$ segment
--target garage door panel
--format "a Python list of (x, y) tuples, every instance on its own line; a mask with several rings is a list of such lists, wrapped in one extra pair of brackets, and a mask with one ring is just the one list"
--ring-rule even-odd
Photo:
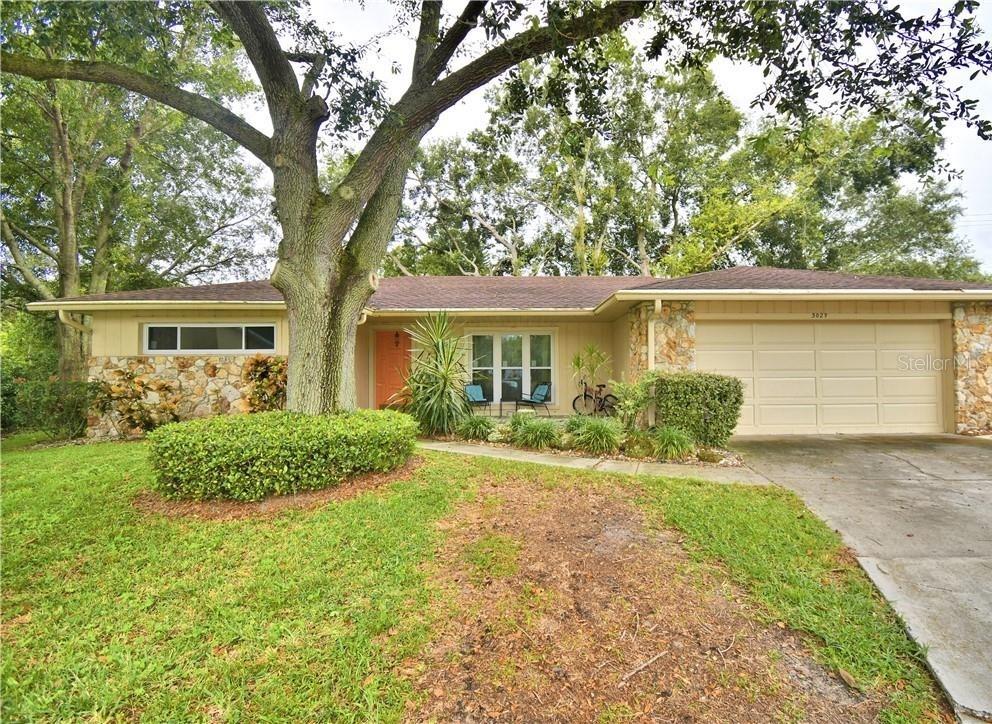
[(740, 377), (745, 387), (745, 401), (737, 431), (742, 433), (879, 432), (934, 432), (942, 430), (944, 373), (933, 365), (914, 368), (907, 364), (907, 359), (939, 359), (941, 325), (934, 321), (825, 321), (793, 322), (728, 321), (712, 322), (705, 320), (697, 323), (697, 368)]
[(759, 396), (763, 399), (769, 399), (784, 398), (788, 399), (807, 398), (816, 399), (816, 377), (810, 377), (766, 377), (759, 379), (757, 384)]
[(698, 347), (707, 345), (720, 346), (749, 345), (753, 344), (753, 325), (730, 322), (723, 323), (719, 322), (707, 322), (706, 324), (697, 326), (696, 342)]
[(874, 398), (877, 394), (877, 378), (864, 376), (850, 376), (848, 377), (820, 377), (820, 386), (821, 396), (827, 399), (861, 397), (867, 397)]
[(938, 330), (938, 325), (927, 322), (904, 322), (895, 321), (877, 325), (878, 331), (878, 340), (880, 344), (888, 346), (893, 344), (904, 348), (916, 346), (935, 347), (939, 345)]
[(935, 399), (939, 396), (940, 380), (935, 376), (921, 376), (915, 377), (900, 376), (896, 377), (880, 377), (881, 395), (885, 398), (914, 397), (923, 397)]
[(882, 423), (887, 424), (928, 424), (935, 425), (939, 420), (939, 411), (936, 403), (882, 403)]
[(770, 404), (766, 405), (762, 404), (757, 406), (758, 416), (757, 422), (760, 426), (775, 425), (808, 425), (817, 426), (817, 404), (793, 405), (786, 404), (780, 405)]
[(697, 350), (696, 359), (696, 368), (703, 371), (724, 371), (731, 370), (736, 372), (753, 370), (753, 354), (750, 350), (738, 351), (709, 351)]
[(820, 421), (822, 425), (839, 426), (868, 425), (878, 425), (878, 404), (864, 403), (862, 404), (825, 404), (821, 406), (821, 416)]
[(849, 370), (856, 371), (875, 370), (876, 362), (876, 351), (872, 349), (848, 349), (844, 350), (818, 350), (818, 369), (825, 371), (838, 371)]
[(817, 344), (832, 345), (874, 344), (876, 340), (876, 328), (874, 324), (866, 323), (815, 323)]
[(763, 350), (759, 349), (756, 354), (757, 360), (757, 368), (760, 372), (789, 370), (796, 371), (815, 371), (815, 354), (813, 350)]
[(769, 322), (756, 325), (753, 325), (755, 343), (759, 345), (777, 345), (800, 346), (804, 344), (812, 345), (815, 341), (815, 331), (811, 324), (794, 322), (774, 323)]

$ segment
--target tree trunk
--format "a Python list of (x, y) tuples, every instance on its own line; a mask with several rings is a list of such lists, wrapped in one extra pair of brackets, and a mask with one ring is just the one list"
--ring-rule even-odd
[(57, 325), (57, 342), (59, 357), (59, 377), (63, 380), (85, 380), (90, 349), (91, 335), (87, 333), (83, 333), (59, 321)]

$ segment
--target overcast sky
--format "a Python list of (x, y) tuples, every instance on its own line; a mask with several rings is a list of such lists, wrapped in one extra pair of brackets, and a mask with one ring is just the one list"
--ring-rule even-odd
[[(348, 41), (358, 44), (371, 43), (367, 56), (368, 68), (385, 81), (395, 101), (408, 82), (413, 43), (408, 30), (396, 32), (396, 7), (383, 0), (366, 0), (364, 6), (350, 0), (314, 0), (313, 11), (324, 27), (336, 30)], [(963, 193), (964, 212), (958, 224), (959, 235), (971, 243), (977, 256), (983, 261), (985, 271), (992, 273), (992, 141), (983, 141), (970, 129), (957, 122), (946, 129), (945, 159), (962, 174), (955, 183)], [(462, 135), (485, 124), (487, 120), (483, 89), (479, 89), (446, 112), (426, 140), (432, 140), (447, 136)], [(761, 88), (761, 74), (756, 68), (719, 61), (713, 68), (721, 88), (739, 108), (746, 109)], [(992, 78), (986, 76), (970, 81), (964, 73), (956, 82), (965, 86), (967, 96), (978, 100), (984, 117), (992, 118)], [(904, 13), (931, 13), (939, 4), (930, 0), (915, 0), (899, 3)], [(978, 23), (987, 33), (992, 31), (992, 2), (981, 6), (977, 13)], [(455, 13), (460, 6), (446, 1), (445, 7)], [(391, 71), (396, 63), (403, 71), (397, 75)]]

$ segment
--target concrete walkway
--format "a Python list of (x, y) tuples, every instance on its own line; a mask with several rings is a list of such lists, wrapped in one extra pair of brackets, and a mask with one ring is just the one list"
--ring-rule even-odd
[(504, 459), (516, 461), (613, 473), (638, 474), (672, 477), (687, 477), (723, 483), (770, 484), (770, 480), (747, 467), (724, 467), (657, 463), (628, 460), (616, 460), (547, 453), (463, 442), (419, 441), (418, 448), (458, 454)]

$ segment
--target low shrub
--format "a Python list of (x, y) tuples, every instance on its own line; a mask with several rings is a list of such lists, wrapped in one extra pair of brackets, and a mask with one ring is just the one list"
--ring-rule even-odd
[(511, 433), (516, 431), (530, 420), (535, 419), (537, 413), (533, 410), (518, 410), (511, 415), (508, 425)]
[(227, 415), (165, 425), (149, 434), (152, 465), (156, 475), (156, 486), (166, 497), (200, 499), (226, 498), (245, 501), (258, 500), (272, 494), (288, 494), (332, 486), (353, 474), (386, 471), (402, 465), (412, 455), (418, 429), (416, 423), (410, 416), (394, 411), (361, 410), (337, 415), (315, 416), (290, 412), (267, 412), (250, 415)]
[(242, 370), (242, 380), (245, 384), (244, 389), (250, 412), (261, 412), (285, 409), (286, 404), (287, 358), (262, 355), (256, 355), (245, 361)]
[(623, 431), (621, 425), (614, 420), (607, 418), (589, 418), (572, 434), (573, 448), (595, 455), (613, 454), (619, 450), (623, 437)]
[(560, 430), (553, 420), (534, 416), (525, 416), (520, 418), (515, 427), (511, 418), (511, 440), (514, 445), (536, 449), (544, 449), (556, 445), (560, 435)]
[(492, 418), (475, 415), (471, 415), (460, 422), (456, 428), (456, 434), (460, 437), (467, 440), (488, 440), (492, 434), (496, 431), (496, 424)]
[(76, 381), (30, 381), (16, 383), (16, 403), (18, 424), (27, 429), (39, 430), (56, 439), (68, 439), (82, 436), (86, 431), (89, 412), (99, 388), (96, 383)]
[(678, 428), (665, 426), (655, 430), (652, 436), (654, 456), (663, 460), (684, 460), (693, 455), (695, 451), (695, 447), (692, 437), (684, 431)]
[(584, 427), (589, 420), (593, 419), (592, 417), (585, 415), (575, 414), (566, 419), (564, 426), (564, 431), (568, 433), (573, 434), (577, 432)]
[(649, 432), (642, 430), (632, 430), (625, 433), (623, 442), (621, 446), (622, 451), (628, 456), (634, 458), (650, 458), (654, 457), (654, 440)]
[(696, 452), (696, 456), (701, 462), (712, 463), (719, 463), (724, 460), (724, 456), (718, 451), (708, 448), (702, 448)]
[(679, 428), (689, 434), (696, 443), (705, 446), (724, 446), (737, 425), (743, 401), (743, 386), (739, 378), (710, 373), (698, 372), (676, 372), (656, 375), (654, 382), (654, 400), (657, 425)]
[(14, 373), (10, 372), (5, 365), (0, 365), (0, 430), (8, 432), (16, 428), (19, 424), (19, 416), (17, 412), (17, 390), (18, 384), (15, 380)]

